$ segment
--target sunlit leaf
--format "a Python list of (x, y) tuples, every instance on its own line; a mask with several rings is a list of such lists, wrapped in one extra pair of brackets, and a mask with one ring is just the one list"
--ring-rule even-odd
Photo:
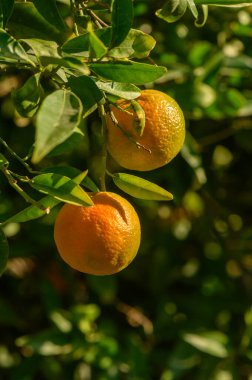
[(202, 5), (198, 7), (198, 16), (196, 20), (195, 19), (195, 24), (197, 27), (201, 27), (204, 26), (207, 20), (208, 16), (208, 5)]
[(96, 84), (100, 89), (101, 90), (105, 92), (116, 96), (125, 99), (130, 99), (128, 100), (134, 99), (140, 96), (141, 93), (139, 88), (132, 84), (128, 83), (108, 82), (101, 81), (97, 81)]
[(128, 194), (132, 196), (140, 199), (151, 200), (168, 201), (173, 199), (173, 195), (164, 189), (157, 185), (151, 182), (136, 176), (128, 174), (122, 173), (117, 173), (112, 175), (112, 178), (116, 186)]
[(112, 33), (111, 38), (110, 47), (118, 46), (126, 37), (131, 27), (133, 20), (133, 5), (132, 0), (124, 0), (123, 2), (120, 0), (112, 0), (111, 6), (112, 8)]
[(123, 83), (143, 84), (149, 82), (151, 82), (159, 78), (166, 73), (166, 68), (161, 66), (157, 66), (148, 64), (129, 61), (123, 62), (116, 62), (94, 63), (89, 65), (90, 69), (96, 74), (102, 78), (107, 79), (118, 82)]
[[(58, 205), (61, 201), (52, 196), (48, 195), (48, 196), (44, 197), (38, 201), (34, 204), (24, 209), (8, 219), (4, 223), (10, 223), (14, 222), (17, 223), (21, 223), (36, 219), (48, 214), (52, 208)], [(61, 169), (57, 170), (56, 168), (47, 168), (53, 170), (57, 173), (68, 176), (68, 177), (72, 176), (74, 183), (79, 184), (85, 181), (86, 176), (86, 172), (81, 172), (77, 169), (69, 167), (57, 167)]]
[(184, 14), (187, 8), (187, 0), (169, 0), (164, 4), (162, 8), (156, 11), (156, 16), (157, 16), (165, 21), (170, 23), (175, 22), (181, 18)]
[(37, 113), (35, 146), (32, 158), (33, 163), (37, 163), (51, 151), (51, 150), (64, 141), (72, 134), (74, 130), (79, 124), (82, 112), (82, 105), (78, 97), (70, 91), (62, 90), (57, 90), (46, 97)]
[(218, 332), (208, 332), (200, 334), (195, 334), (187, 333), (189, 334), (184, 334), (183, 339), (188, 343), (194, 347), (201, 351), (220, 358), (224, 358), (228, 356), (227, 343), (227, 337), (223, 334), (222, 333), (217, 331)]
[(96, 33), (92, 30), (90, 30), (89, 33), (89, 45), (90, 57), (93, 58), (99, 59), (103, 57), (107, 52), (108, 50), (106, 46), (104, 44), (99, 38)]
[(7, 265), (9, 254), (9, 247), (8, 242), (3, 231), (1, 227), (0, 228), (0, 277), (5, 270)]
[(109, 51), (108, 54), (110, 57), (119, 58), (129, 58), (127, 57), (134, 58), (132, 57), (139, 58), (144, 58), (148, 56), (153, 48), (154, 48), (156, 43), (155, 39), (151, 36), (139, 30), (131, 29), (126, 37), (121, 44), (114, 48)]
[(0, 29), (0, 62), (3, 61), (11, 62), (15, 63), (20, 62), (28, 64), (34, 66), (34, 64), (20, 43), (4, 30)]
[(27, 44), (33, 51), (35, 55), (39, 62), (41, 56), (50, 56), (51, 58), (55, 57), (60, 58), (60, 56), (58, 52), (58, 44), (54, 41), (45, 40), (41, 39), (34, 38), (30, 39), (22, 39), (21, 42)]
[[(41, 174), (35, 177), (29, 182), (32, 187), (41, 192), (52, 196), (64, 202), (76, 205), (89, 206), (93, 204), (91, 199), (83, 189), (72, 180), (68, 177), (59, 174), (51, 173), (47, 173), (45, 174)], [(88, 172), (84, 172), (85, 177)]]

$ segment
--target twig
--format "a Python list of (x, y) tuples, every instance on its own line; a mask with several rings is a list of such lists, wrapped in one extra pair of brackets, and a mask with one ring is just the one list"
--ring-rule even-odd
[(15, 151), (11, 149), (5, 141), (0, 137), (0, 142), (9, 152), (9, 153), (23, 165), (29, 173), (34, 174), (38, 174), (39, 172), (33, 170), (29, 165), (29, 164), (24, 161)]

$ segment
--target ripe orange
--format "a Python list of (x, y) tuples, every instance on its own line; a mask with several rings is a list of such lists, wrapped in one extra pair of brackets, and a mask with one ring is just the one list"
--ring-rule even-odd
[(184, 142), (185, 134), (185, 122), (183, 113), (176, 101), (165, 93), (155, 90), (142, 90), (140, 95), (136, 100), (138, 104), (142, 107), (145, 113), (145, 128), (141, 137), (136, 127), (137, 121), (137, 116), (130, 106), (130, 101), (120, 100), (116, 103), (120, 108), (112, 106), (112, 111), (118, 123), (117, 126), (110, 116), (107, 117), (108, 141), (108, 150), (115, 161), (125, 168), (133, 170), (146, 171), (158, 168), (166, 164), (174, 158), (181, 149)]
[(125, 199), (118, 195), (110, 192), (101, 192), (95, 194), (92, 198), (94, 205), (89, 207), (85, 207), (65, 204), (60, 211), (56, 219), (54, 233), (54, 238), (59, 252), (63, 260), (73, 268), (81, 272), (97, 275), (106, 275), (113, 274), (122, 270), (131, 262), (137, 253), (140, 243), (141, 230), (138, 216), (132, 205)]

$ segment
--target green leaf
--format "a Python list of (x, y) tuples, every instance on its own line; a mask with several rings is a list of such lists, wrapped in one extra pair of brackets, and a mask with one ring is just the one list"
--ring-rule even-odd
[(115, 174), (111, 175), (114, 182), (116, 186), (128, 194), (134, 197), (141, 199), (149, 200), (168, 201), (173, 199), (173, 195), (164, 189), (157, 185), (151, 182), (136, 176), (130, 174), (120, 173)]
[(195, 24), (197, 27), (201, 27), (204, 26), (207, 20), (208, 16), (208, 5), (202, 5), (198, 7), (198, 16), (196, 20), (195, 19)]
[[(51, 173), (49, 172), (64, 175), (72, 179), (77, 183), (77, 178), (78, 180), (80, 179), (81, 171), (78, 169), (74, 167), (68, 166), (57, 166), (53, 167), (49, 167), (43, 170), (44, 172)], [(85, 187), (94, 193), (99, 192), (99, 189), (95, 184), (90, 177), (86, 176), (85, 177), (81, 182), (78, 182), (79, 185), (80, 183)]]
[(155, 39), (151, 36), (139, 30), (131, 29), (127, 36), (121, 44), (114, 48), (110, 50), (108, 54), (109, 56), (117, 59), (124, 58), (144, 58), (148, 56), (150, 52), (154, 47), (156, 43)]
[(0, 61), (6, 62), (15, 63), (19, 62), (29, 64), (33, 66), (34, 66), (34, 64), (20, 43), (9, 34), (5, 31), (2, 29), (0, 29)]
[(159, 78), (166, 73), (166, 68), (161, 66), (157, 66), (143, 63), (139, 63), (130, 61), (123, 62), (116, 62), (94, 63), (89, 65), (90, 68), (94, 73), (102, 78), (110, 80), (117, 82), (124, 83), (143, 84), (154, 81)]
[[(61, 49), (63, 53), (68, 54), (73, 54), (82, 57), (88, 58), (90, 54), (90, 34), (91, 33), (87, 32), (79, 36), (68, 40), (62, 45)], [(109, 27), (107, 28), (98, 29), (92, 32), (96, 35), (92, 37), (95, 38), (93, 39), (98, 38), (99, 42), (103, 44), (99, 49), (101, 50), (103, 49), (105, 54), (105, 49), (106, 47), (106, 52), (111, 38), (111, 28)]]
[(59, 43), (63, 43), (71, 32), (67, 29), (63, 30), (61, 29), (59, 30), (56, 25), (51, 24), (50, 22), (39, 13), (35, 6), (32, 2), (15, 2), (13, 12), (8, 22), (8, 29), (12, 35), (19, 39), (31, 39), (33, 38), (57, 41)]
[[(41, 192), (52, 196), (61, 201), (72, 204), (76, 205), (85, 206), (91, 206), (93, 203), (91, 199), (85, 191), (73, 180), (63, 175), (52, 173), (48, 173), (44, 174), (41, 174), (33, 178), (29, 183), (32, 187)], [(82, 174), (85, 176), (87, 175), (87, 171)]]
[(52, 65), (68, 68), (74, 73), (77, 72), (78, 76), (80, 74), (88, 75), (90, 72), (88, 66), (75, 57), (66, 57), (62, 58), (47, 56), (43, 56), (39, 58), (43, 66)]
[(66, 25), (61, 17), (56, 4), (56, 0), (33, 0), (33, 2), (36, 8), (40, 14), (43, 18), (59, 30), (65, 31), (64, 30), (66, 29)]
[(1, 0), (0, 3), (0, 28), (5, 28), (6, 25), (8, 21), (9, 17), (10, 17), (13, 10), (14, 4), (14, 0)]
[(14, 90), (12, 94), (15, 106), (20, 115), (24, 117), (32, 117), (36, 112), (38, 108), (41, 98), (42, 93), (43, 95), (43, 90), (40, 84), (40, 72), (30, 77), (20, 89)]
[(160, 18), (169, 23), (175, 22), (181, 18), (184, 14), (186, 10), (187, 6), (187, 0), (169, 0), (164, 4), (163, 8), (156, 11), (156, 16)]
[(111, 38), (110, 47), (118, 46), (126, 37), (131, 27), (133, 20), (133, 5), (132, 0), (123, 0), (125, 1), (117, 0), (112, 0), (111, 6), (112, 8), (112, 34)]
[(78, 97), (70, 91), (62, 90), (57, 90), (45, 98), (37, 114), (36, 127), (35, 146), (32, 158), (32, 163), (37, 163), (51, 151), (51, 150), (71, 136), (74, 130), (79, 124), (82, 112), (82, 104)]
[(103, 94), (96, 84), (94, 80), (88, 76), (77, 76), (79, 77), (70, 76), (68, 80), (69, 85), (71, 89), (78, 97), (81, 101), (83, 106), (84, 113), (84, 117), (92, 113), (97, 107), (99, 103), (103, 102), (104, 98)]
[(89, 57), (89, 33), (87, 32), (83, 34), (74, 38), (67, 40), (61, 47), (62, 52), (66, 54), (74, 54), (83, 57)]
[(6, 268), (8, 260), (9, 254), (9, 247), (8, 242), (3, 231), (1, 227), (0, 228), (0, 276), (2, 275)]
[(91, 30), (89, 32), (89, 47), (90, 57), (93, 58), (100, 59), (106, 54), (108, 50), (106, 46), (104, 44), (99, 38), (96, 34), (96, 33)]
[(198, 10), (195, 4), (194, 0), (187, 0), (188, 6), (190, 9), (195, 19), (198, 19)]
[(109, 82), (97, 81), (96, 84), (100, 90), (116, 96), (120, 98), (131, 100), (136, 98), (140, 96), (141, 92), (139, 88), (132, 84), (127, 83)]
[[(11, 222), (20, 223), (25, 222), (39, 218), (45, 215), (49, 214), (50, 210), (61, 202), (61, 201), (52, 196), (48, 195), (38, 201), (34, 204), (26, 208), (15, 215), (6, 220), (5, 223), (13, 223)], [(80, 172), (78, 169), (70, 167), (57, 167), (53, 168), (47, 168), (54, 172), (54, 171), (59, 174), (66, 175), (69, 177), (71, 176), (74, 178), (72, 179), (77, 185), (86, 181), (86, 172)]]
[(51, 41), (47, 40), (32, 38), (34, 39), (22, 39), (22, 42), (28, 45), (33, 51), (35, 55), (39, 62), (40, 62), (40, 57), (43, 56), (57, 57), (60, 58), (60, 56), (58, 52), (58, 45), (55, 41)]
[(218, 332), (207, 332), (199, 334), (192, 334), (190, 333), (184, 334), (183, 339), (188, 343), (202, 352), (207, 353), (216, 357), (221, 358), (225, 358), (228, 356), (227, 343), (227, 339), (226, 335), (223, 334), (217, 331)]

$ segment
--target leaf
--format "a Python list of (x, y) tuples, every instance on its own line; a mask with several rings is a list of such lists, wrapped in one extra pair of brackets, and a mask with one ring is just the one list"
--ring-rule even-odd
[(32, 38), (34, 39), (22, 39), (22, 42), (28, 45), (33, 51), (35, 55), (39, 62), (40, 62), (40, 57), (43, 56), (57, 57), (60, 58), (60, 56), (58, 52), (58, 45), (55, 41), (51, 41), (47, 40)]
[(74, 54), (83, 57), (89, 57), (89, 33), (87, 32), (83, 34), (74, 38), (67, 40), (61, 47), (62, 52), (68, 54)]
[(99, 38), (96, 34), (96, 33), (91, 30), (89, 32), (89, 45), (90, 57), (93, 58), (100, 59), (106, 54), (108, 50), (106, 46), (104, 44)]
[(122, 83), (144, 84), (155, 80), (159, 78), (166, 73), (166, 68), (161, 66), (157, 66), (143, 63), (140, 63), (129, 61), (125, 62), (116, 62), (94, 63), (89, 65), (90, 68), (94, 73), (102, 78)]
[(66, 29), (66, 25), (61, 17), (56, 4), (56, 0), (33, 0), (33, 2), (35, 6), (38, 11), (44, 18), (46, 20), (60, 31), (64, 31)]
[(124, 0), (123, 2), (120, 0), (112, 0), (111, 6), (112, 8), (112, 33), (110, 45), (110, 48), (117, 46), (124, 40), (128, 33), (131, 27), (133, 20), (133, 5), (132, 0)]
[(2, 28), (4, 29), (13, 10), (14, 4), (14, 0), (1, 0), (0, 3), (0, 28)]
[(41, 55), (40, 60), (43, 66), (52, 65), (68, 68), (75, 73), (87, 75), (90, 73), (88, 66), (75, 57), (66, 57), (62, 58), (47, 56), (42, 56)]
[(196, 20), (195, 19), (195, 24), (197, 27), (201, 27), (204, 26), (207, 20), (208, 16), (208, 5), (202, 5), (198, 7), (198, 16)]
[(9, 34), (5, 31), (2, 29), (0, 29), (0, 61), (6, 61), (11, 63), (15, 63), (20, 62), (28, 64), (35, 66), (35, 65), (23, 48), (21, 44)]
[(199, 18), (198, 17), (198, 11), (196, 6), (194, 0), (187, 0), (188, 7), (189, 7), (195, 19)]
[(12, 35), (19, 39), (32, 39), (34, 38), (48, 40), (53, 40), (59, 43), (63, 43), (71, 32), (65, 28), (65, 30), (59, 29), (40, 14), (32, 2), (15, 2), (13, 12), (8, 22), (8, 29)]
[(131, 29), (126, 37), (122, 43), (108, 52), (108, 55), (117, 59), (122, 58), (144, 58), (149, 56), (150, 51), (154, 48), (156, 43), (155, 39), (151, 36), (139, 30)]
[(40, 72), (30, 77), (20, 89), (14, 90), (12, 94), (15, 106), (20, 115), (24, 117), (32, 117), (36, 112), (39, 106), (40, 101), (43, 90), (40, 84)]
[[(6, 220), (5, 223), (9, 223), (13, 222), (20, 223), (25, 222), (39, 218), (49, 213), (51, 209), (60, 203), (61, 201), (49, 195), (39, 200), (37, 203), (26, 208), (15, 215)], [(77, 169), (70, 167), (57, 167), (53, 168), (47, 168), (54, 172), (64, 175), (65, 173), (68, 177), (72, 176), (74, 183), (79, 184), (86, 180), (86, 172), (81, 172)]]
[(228, 351), (226, 346), (227, 344), (227, 336), (219, 332), (204, 332), (206, 333), (198, 334), (192, 334), (190, 333), (184, 334), (183, 339), (188, 343), (199, 350), (205, 353), (207, 353), (216, 357), (223, 358), (227, 357), (228, 355)]
[(186, 10), (187, 6), (187, 0), (169, 0), (164, 4), (163, 8), (156, 11), (156, 16), (160, 18), (169, 23), (175, 22), (181, 18), (184, 14)]
[[(68, 40), (62, 45), (61, 49), (63, 53), (68, 54), (73, 54), (82, 57), (88, 58), (90, 54), (90, 34), (91, 33), (87, 32), (79, 36)], [(111, 38), (111, 29), (109, 26), (108, 28), (104, 28), (98, 29), (92, 32), (96, 35), (92, 37), (95, 38), (99, 38), (97, 39), (101, 42), (98, 42), (103, 44), (103, 46), (100, 46), (100, 49), (103, 49), (105, 54), (105, 48), (109, 47), (109, 43)]]
[(132, 84), (127, 83), (109, 82), (97, 81), (96, 84), (100, 90), (124, 99), (132, 100), (140, 96), (141, 93), (139, 88)]
[(78, 97), (70, 91), (62, 90), (57, 90), (45, 98), (37, 114), (36, 127), (35, 146), (32, 158), (32, 163), (37, 163), (51, 151), (51, 150), (71, 136), (74, 130), (79, 124), (82, 112), (82, 104)]
[[(54, 167), (49, 167), (45, 169), (44, 168), (44, 172), (53, 173), (59, 174), (67, 176), (77, 182), (77, 179), (80, 179), (81, 171), (78, 169), (74, 167), (68, 166), (56, 166)], [(80, 184), (80, 183), (85, 187), (94, 193), (99, 192), (99, 190), (95, 183), (93, 182), (91, 178), (86, 175), (78, 184)]]
[(3, 231), (1, 227), (0, 228), (0, 276), (2, 275), (6, 268), (8, 260), (9, 254), (9, 247), (8, 242)]
[[(33, 178), (29, 183), (32, 187), (41, 192), (52, 196), (61, 201), (72, 204), (76, 205), (85, 206), (90, 206), (94, 204), (91, 199), (83, 189), (73, 180), (63, 175), (52, 173), (47, 173), (45, 174), (41, 174)], [(82, 174), (85, 176), (87, 175), (87, 171)]]
[(128, 194), (134, 197), (141, 199), (149, 200), (168, 201), (173, 199), (173, 195), (164, 189), (157, 185), (151, 182), (136, 176), (130, 174), (120, 173), (115, 174), (111, 175), (114, 182), (116, 186)]
[(97, 86), (95, 82), (92, 78), (83, 75), (78, 77), (70, 76), (68, 80), (69, 85), (71, 89), (78, 97), (81, 101), (83, 106), (84, 113), (84, 117), (85, 117), (94, 111), (99, 103), (103, 102), (104, 98), (103, 94)]

